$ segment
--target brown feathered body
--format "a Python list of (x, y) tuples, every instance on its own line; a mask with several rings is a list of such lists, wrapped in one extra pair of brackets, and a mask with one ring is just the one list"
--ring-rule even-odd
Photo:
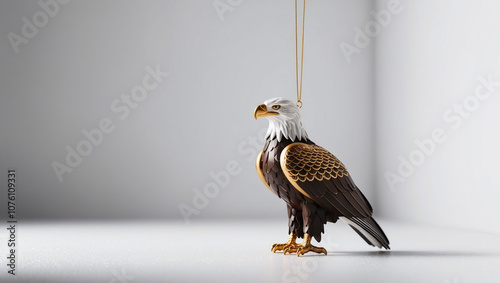
[[(288, 211), (289, 223), (289, 233), (295, 232), (299, 238), (303, 237), (304, 233), (308, 233), (318, 241), (321, 241), (321, 235), (324, 231), (323, 227), (327, 220), (327, 212), (294, 188), (292, 184), (288, 181), (280, 165), (280, 157), (282, 152), (285, 147), (293, 143), (293, 141), (284, 138), (280, 142), (275, 138), (266, 142), (262, 153), (261, 164), (266, 181), (271, 189), (275, 194), (286, 202)], [(331, 214), (330, 221), (334, 222), (339, 218)], [(307, 139), (301, 142), (308, 144), (315, 144), (311, 141)], [(308, 214), (305, 224), (304, 221), (303, 212)]]
[[(362, 193), (356, 186), (342, 163), (334, 156), (307, 138), (293, 141), (285, 138), (280, 140), (268, 137), (257, 164), (262, 173), (266, 183), (275, 194), (286, 202), (289, 220), (289, 233), (295, 232), (298, 237), (302, 238), (305, 232), (319, 242), (324, 231), (324, 225), (328, 222), (336, 222), (341, 216), (368, 244), (389, 249), (389, 241), (382, 230), (372, 217), (372, 207)], [(295, 151), (289, 150), (282, 156), (283, 150), (291, 145), (295, 147)], [(324, 161), (317, 161), (317, 154), (322, 154), (326, 156)], [(290, 175), (287, 177), (285, 171), (289, 174), (295, 170), (295, 177)], [(295, 186), (289, 180), (294, 179)], [(287, 168), (283, 170), (283, 162)], [(296, 188), (301, 187), (301, 192)]]

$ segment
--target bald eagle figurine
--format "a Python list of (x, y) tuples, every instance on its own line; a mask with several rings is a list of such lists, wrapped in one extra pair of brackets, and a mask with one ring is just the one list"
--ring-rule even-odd
[[(289, 220), (289, 237), (285, 244), (273, 244), (272, 252), (281, 251), (285, 254), (290, 253), (295, 253), (299, 256), (311, 252), (328, 254), (324, 248), (311, 245), (311, 239), (315, 238), (317, 242), (321, 242), (321, 235), (324, 231), (324, 225), (328, 222), (336, 223), (339, 218), (345, 222), (362, 238), (370, 245), (382, 248), (389, 249), (389, 240), (372, 216), (372, 208), (368, 201), (353, 181), (345, 166), (332, 154), (309, 139), (302, 122), (299, 108), (295, 103), (284, 98), (275, 98), (266, 101), (255, 109), (254, 118), (265, 117), (270, 121), (263, 150), (259, 153), (256, 162), (256, 166), (259, 177), (271, 191), (286, 202)], [(302, 243), (296, 243), (296, 238), (304, 238)]]

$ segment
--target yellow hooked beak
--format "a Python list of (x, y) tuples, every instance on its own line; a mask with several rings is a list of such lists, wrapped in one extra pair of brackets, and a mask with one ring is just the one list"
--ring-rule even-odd
[(268, 112), (265, 104), (260, 104), (262, 105), (257, 106), (254, 112), (254, 118), (257, 120), (258, 117), (266, 117), (279, 115), (279, 113), (275, 112)]

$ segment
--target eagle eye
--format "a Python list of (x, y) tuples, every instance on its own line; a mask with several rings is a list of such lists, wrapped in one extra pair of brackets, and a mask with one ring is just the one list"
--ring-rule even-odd
[(278, 110), (282, 107), (279, 105), (274, 105), (273, 104), (272, 109), (277, 110)]

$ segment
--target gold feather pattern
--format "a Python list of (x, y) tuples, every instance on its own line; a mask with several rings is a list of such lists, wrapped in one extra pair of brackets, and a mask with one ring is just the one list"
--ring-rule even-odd
[(322, 147), (312, 144), (296, 143), (284, 152), (285, 156), (283, 156), (286, 166), (286, 170), (290, 178), (291, 178), (296, 182), (302, 182), (318, 180), (319, 181), (334, 179), (349, 175), (348, 171), (339, 159)]

